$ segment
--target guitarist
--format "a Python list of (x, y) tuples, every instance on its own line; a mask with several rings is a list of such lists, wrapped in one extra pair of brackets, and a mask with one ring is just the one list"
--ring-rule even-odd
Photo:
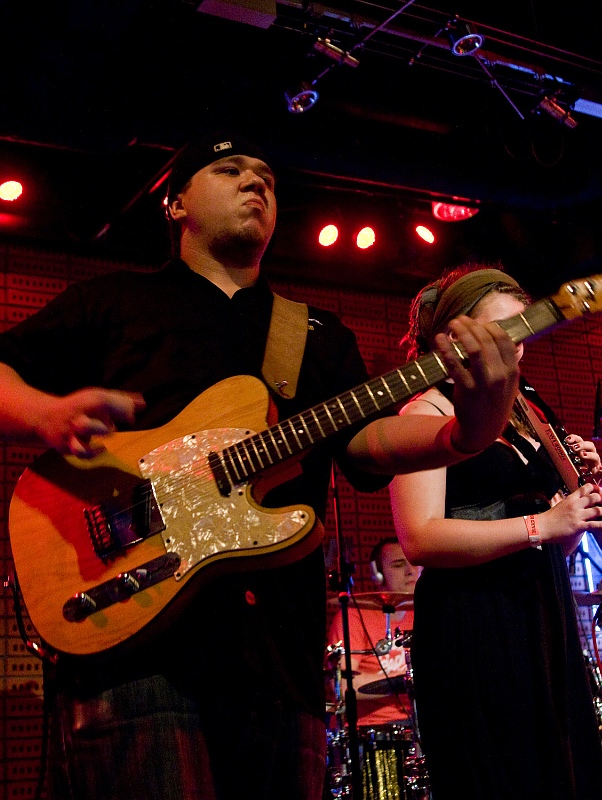
[[(593, 483), (583, 485), (561, 500), (557, 494), (563, 483), (542, 448), (515, 413), (502, 437), (473, 459), (457, 465), (395, 477), (391, 488), (393, 510), (401, 543), (411, 562), (425, 566), (416, 586), (412, 658), (418, 719), (434, 800), (532, 800), (598, 800), (602, 786), (602, 756), (591, 694), (584, 667), (565, 558), (577, 545), (585, 530), (602, 530), (601, 490)], [(455, 270), (423, 289), (413, 303), (409, 336), (410, 359), (428, 350), (437, 332), (448, 330), (448, 322), (461, 312), (481, 321), (504, 320), (522, 312), (530, 302), (516, 281), (499, 269)], [(454, 414), (453, 387), (446, 382), (408, 403), (401, 413), (411, 418)], [(567, 441), (594, 475), (602, 472), (594, 445), (573, 434)], [(517, 348), (517, 362), (522, 355), (522, 345)]]
[[(318, 800), (322, 791), (325, 743), (322, 663), (325, 634), (325, 579), (320, 548), (290, 566), (223, 576), (198, 589), (180, 618), (169, 629), (93, 656), (60, 656), (55, 670), (48, 669), (45, 690), (52, 707), (49, 790), (50, 798), (134, 800), (246, 799)], [(274, 229), (276, 217), (275, 178), (270, 159), (253, 143), (232, 132), (213, 134), (188, 146), (174, 161), (168, 192), (168, 209), (174, 244), (174, 258), (155, 273), (118, 272), (73, 285), (46, 307), (0, 337), (0, 427), (7, 438), (17, 438), (86, 459), (102, 449), (102, 437), (117, 429), (148, 429), (165, 424), (201, 393), (223, 379), (242, 374), (260, 377), (273, 300), (269, 285), (260, 275), (260, 262)], [(450, 325), (470, 356), (471, 370), (462, 366), (445, 336), (439, 342), (440, 354), (455, 382), (456, 417), (385, 417), (355, 428), (314, 449), (303, 459), (301, 475), (273, 492), (272, 504), (306, 502), (323, 518), (330, 460), (334, 456), (355, 487), (369, 491), (386, 485), (388, 473), (445, 466), (480, 451), (502, 432), (517, 389), (515, 347), (496, 325), (482, 325), (465, 318)], [(354, 335), (331, 313), (310, 307), (308, 336), (294, 400), (271, 394), (281, 418), (293, 415), (367, 380)], [(232, 397), (233, 407), (244, 398)]]

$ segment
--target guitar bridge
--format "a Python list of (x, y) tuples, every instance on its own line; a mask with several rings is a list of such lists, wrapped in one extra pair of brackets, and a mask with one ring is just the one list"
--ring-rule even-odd
[(137, 485), (133, 490), (131, 495), (114, 499), (84, 510), (85, 520), (95, 553), (99, 558), (103, 559), (166, 529), (156, 498), (151, 481), (147, 480)]

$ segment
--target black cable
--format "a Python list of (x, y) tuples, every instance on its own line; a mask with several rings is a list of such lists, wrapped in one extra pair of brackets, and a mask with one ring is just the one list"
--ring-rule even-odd
[[(23, 616), (23, 611), (21, 605), (19, 583), (16, 573), (12, 573), (7, 576), (3, 576), (2, 581), (3, 586), (10, 589), (12, 593), (15, 616), (18, 631), (27, 651), (44, 662), (55, 665), (58, 660), (58, 656), (55, 652), (41, 644), (36, 643), (28, 637)], [(50, 706), (45, 689), (43, 688), (41, 745), (39, 761), (40, 765), (38, 778), (34, 794), (33, 800), (41, 800), (48, 763), (49, 730), (50, 722)]]
[(23, 641), (27, 651), (41, 660), (56, 664), (58, 660), (58, 654), (54, 651), (40, 643), (35, 642), (28, 637), (25, 627), (20, 599), (20, 592), (18, 579), (16, 573), (12, 573), (3, 579), (4, 586), (12, 590), (16, 622), (18, 631)]
[(50, 703), (45, 690), (43, 692), (41, 744), (39, 759), (40, 765), (38, 780), (36, 786), (33, 800), (41, 800), (45, 782), (48, 765), (49, 739), (50, 721)]

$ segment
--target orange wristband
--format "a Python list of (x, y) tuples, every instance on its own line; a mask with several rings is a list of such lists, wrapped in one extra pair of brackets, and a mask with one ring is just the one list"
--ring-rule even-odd
[(537, 515), (524, 515), (523, 518), (528, 535), (528, 540), (531, 547), (541, 549), (541, 540), (537, 520)]

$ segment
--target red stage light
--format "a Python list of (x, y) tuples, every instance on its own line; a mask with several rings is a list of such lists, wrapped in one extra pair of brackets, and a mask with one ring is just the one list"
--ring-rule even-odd
[(470, 207), (463, 205), (458, 205), (432, 201), (432, 212), (434, 217), (442, 221), (449, 222), (461, 221), (473, 217), (478, 213), (479, 209), (475, 207)]
[(430, 229), (423, 225), (418, 225), (415, 230), (419, 237), (423, 239), (426, 242), (430, 244), (434, 243), (435, 239), (434, 235)]
[(357, 235), (356, 240), (357, 247), (361, 249), (366, 249), (372, 246), (375, 242), (376, 238), (374, 230), (370, 227), (363, 227)]
[(338, 237), (338, 230), (337, 226), (333, 224), (329, 224), (321, 229), (318, 239), (321, 246), (327, 247), (333, 244), (337, 241)]
[(21, 183), (13, 180), (9, 180), (0, 184), (0, 199), (6, 201), (13, 201), (19, 198), (24, 190)]

